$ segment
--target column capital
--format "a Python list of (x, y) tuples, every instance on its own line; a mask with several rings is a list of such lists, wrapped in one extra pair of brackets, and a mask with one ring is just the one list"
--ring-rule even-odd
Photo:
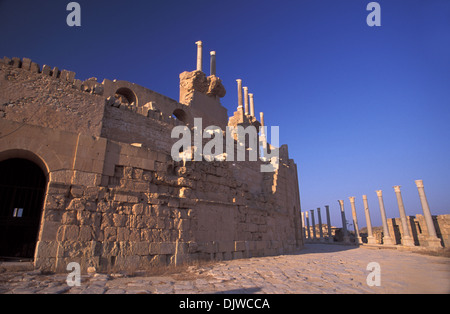
[(395, 186), (393, 186), (394, 189), (396, 193), (399, 192), (401, 192), (400, 188), (402, 187), (399, 185)]
[(415, 185), (416, 183), (417, 188), (424, 188), (423, 180), (415, 180)]
[(244, 86), (243, 89), (244, 91), (248, 91), (248, 87)]
[(213, 56), (217, 55), (216, 54), (216, 51), (210, 51), (210, 55)]
[(362, 199), (364, 200), (367, 200), (367, 195), (362, 195)]
[(350, 202), (353, 203), (355, 202), (355, 197), (349, 197)]
[(202, 41), (198, 41), (194, 43), (197, 45), (198, 46), (202, 46)]
[(382, 197), (382, 190), (377, 190), (376, 193), (378, 197)]
[(236, 79), (236, 82), (241, 83), (242, 83), (242, 79)]
[(326, 205), (323, 207), (328, 208), (329, 208), (329, 205)]

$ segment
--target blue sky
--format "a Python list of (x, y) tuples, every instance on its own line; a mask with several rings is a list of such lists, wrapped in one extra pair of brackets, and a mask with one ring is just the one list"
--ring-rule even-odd
[(240, 77), (255, 97), (256, 112), (264, 111), (266, 125), (280, 125), (280, 142), (288, 144), (290, 156), (295, 159), (298, 169), (302, 211), (330, 205), (333, 225), (341, 226), (337, 199), (345, 199), (347, 218), (352, 219), (348, 196), (355, 196), (360, 227), (366, 226), (362, 206), (362, 195), (367, 193), (374, 225), (382, 225), (375, 190), (383, 189), (387, 217), (399, 217), (393, 186), (401, 184), (407, 215), (422, 213), (414, 180), (423, 178), (432, 214), (450, 214), (450, 166), (450, 1), (442, 0), (377, 1), (381, 7), (381, 27), (369, 27), (366, 23), (368, 0), (310, 0), (306, 1), (232, 0), (223, 1), (205, 0), (124, 1), (112, 0), (78, 1), (81, 6), (81, 27), (68, 27), (66, 6), (70, 1), (46, 1), (0, 0), (1, 56), (29, 57), (36, 62), (74, 71), (80, 80), (92, 77), (128, 80), (178, 100), (179, 72), (195, 70), (196, 41), (202, 40), (204, 44), (204, 69), (209, 74), (209, 50), (217, 50), (217, 74), (224, 82), (228, 94), (221, 100), (231, 116), (237, 105), (236, 79)]

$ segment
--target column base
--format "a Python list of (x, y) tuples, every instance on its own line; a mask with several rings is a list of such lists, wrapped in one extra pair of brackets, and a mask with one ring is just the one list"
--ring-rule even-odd
[(411, 237), (405, 237), (404, 239), (403, 237), (401, 241), (403, 246), (406, 246), (411, 247), (415, 246), (414, 241)]
[(368, 242), (367, 244), (377, 244), (375, 237), (372, 236), (368, 236), (367, 238)]
[(427, 242), (427, 247), (434, 248), (442, 248), (441, 241), (439, 238), (435, 237), (428, 237), (426, 238)]
[(359, 245), (362, 245), (363, 243), (362, 239), (360, 236), (355, 238), (355, 243)]
[(348, 236), (344, 236), (343, 239), (344, 243), (346, 243), (350, 244), (351, 242), (350, 241), (350, 237)]
[(396, 245), (396, 242), (390, 237), (383, 237), (383, 245)]

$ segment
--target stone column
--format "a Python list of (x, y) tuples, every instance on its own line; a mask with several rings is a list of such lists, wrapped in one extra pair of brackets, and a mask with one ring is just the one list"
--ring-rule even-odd
[(250, 115), (253, 117), (255, 117), (254, 104), (254, 94), (250, 93), (249, 92), (250, 104)]
[(303, 235), (303, 242), (305, 241), (306, 237), (306, 227), (305, 216), (304, 212), (301, 212), (302, 227)]
[(264, 155), (267, 150), (267, 139), (265, 134), (264, 121), (264, 113), (262, 112), (260, 112), (260, 125), (261, 123), (260, 130), (261, 130), (260, 134), (259, 143), (262, 147), (263, 149), (261, 153), (262, 156), (260, 157), (265, 157)]
[(244, 111), (247, 116), (249, 113), (249, 100), (248, 87), (243, 87), (244, 93), (244, 101), (245, 111)]
[(210, 54), (211, 57), (210, 62), (210, 75), (212, 76), (216, 76), (216, 53), (215, 51), (211, 51)]
[(325, 205), (326, 211), (327, 222), (328, 232), (328, 242), (332, 243), (334, 242), (331, 231), (331, 222), (329, 209), (329, 205)]
[(319, 225), (319, 238), (320, 242), (324, 242), (324, 240), (322, 226), (321, 213), (320, 208), (317, 208), (318, 219)]
[(415, 182), (418, 189), (418, 191), (427, 227), (428, 231), (428, 237), (427, 241), (429, 247), (435, 247), (440, 248), (441, 246), (442, 248), (440, 239), (437, 236), (433, 220), (427, 199), (425, 193), (424, 189), (423, 180), (416, 180)]
[(358, 244), (362, 244), (362, 241), (359, 232), (359, 226), (358, 226), (356, 210), (355, 203), (355, 197), (349, 197), (350, 203), (351, 203), (352, 213), (353, 222), (355, 234), (355, 242)]
[(367, 196), (365, 195), (362, 196), (363, 200), (364, 208), (365, 213), (366, 221), (368, 232), (368, 244), (376, 244), (376, 241), (373, 235), (373, 231), (371, 221), (369, 209), (368, 205)]
[(342, 200), (338, 200), (338, 201), (340, 205), (341, 215), (342, 223), (343, 227), (342, 227), (344, 235), (344, 243), (350, 243), (350, 239), (348, 233), (346, 224), (346, 220), (344, 208), (344, 201)]
[(402, 226), (402, 232), (403, 230), (401, 237), (402, 244), (405, 246), (414, 246), (414, 241), (411, 236), (408, 226), (408, 224), (404, 206), (403, 202), (400, 187), (402, 186), (393, 186), (396, 195), (399, 209)]
[(202, 71), (202, 41), (198, 41), (196, 42), (197, 48), (197, 71)]
[(237, 81), (238, 95), (238, 111), (241, 110), (243, 110), (243, 103), (242, 86), (242, 80), (240, 79), (235, 80)]
[(313, 241), (317, 240), (316, 239), (316, 232), (315, 223), (314, 210), (311, 210), (311, 215), (313, 235)]
[(382, 222), (383, 226), (383, 244), (386, 245), (395, 245), (395, 243), (390, 234), (387, 224), (387, 220), (384, 205), (382, 194), (382, 190), (377, 190), (376, 192), (378, 197), (381, 215)]
[(307, 210), (305, 213), (305, 214), (307, 230), (308, 240), (311, 241), (310, 223), (309, 218), (309, 214)]

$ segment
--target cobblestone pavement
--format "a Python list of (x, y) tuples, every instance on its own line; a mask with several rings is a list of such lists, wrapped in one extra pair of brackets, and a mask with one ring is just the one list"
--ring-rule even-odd
[[(26, 272), (3, 272), (0, 276), (0, 293), (37, 293), (58, 294), (62, 293), (89, 294), (121, 294), (125, 293), (140, 294), (154, 293), (158, 294), (211, 293), (259, 293), (278, 294), (301, 293), (450, 293), (450, 258), (438, 257), (394, 250), (321, 244), (308, 244), (298, 254), (227, 261), (208, 264), (204, 266), (191, 266), (181, 273), (159, 276), (125, 276), (118, 274), (104, 274), (82, 275), (80, 287), (69, 287), (66, 283), (66, 274), (43, 275), (36, 271)], [(367, 270), (367, 265), (372, 262), (380, 264), (380, 286), (368, 287), (367, 278), (371, 273), (372, 269)]]

